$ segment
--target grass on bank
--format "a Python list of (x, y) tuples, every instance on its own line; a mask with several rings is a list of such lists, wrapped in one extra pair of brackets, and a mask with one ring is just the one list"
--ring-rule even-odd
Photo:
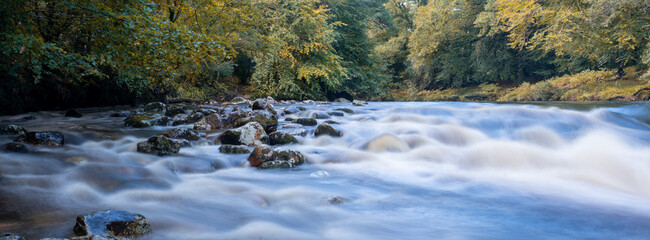
[(589, 70), (576, 74), (557, 77), (531, 84), (532, 83), (525, 82), (518, 86), (500, 86), (496, 84), (481, 84), (480, 86), (450, 89), (417, 91), (412, 88), (390, 90), (385, 99), (396, 101), (516, 101), (637, 101), (650, 100), (650, 73), (641, 73), (632, 68), (627, 68), (623, 77), (619, 76), (615, 70), (603, 70), (599, 71)]

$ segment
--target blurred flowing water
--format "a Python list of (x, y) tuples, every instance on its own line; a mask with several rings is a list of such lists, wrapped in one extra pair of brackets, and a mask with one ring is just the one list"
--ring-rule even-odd
[[(345, 107), (357, 112), (330, 118), (340, 124), (332, 124), (344, 133), (342, 138), (313, 137), (314, 127), (306, 127), (307, 137), (298, 137), (302, 144), (289, 146), (306, 154), (310, 163), (289, 170), (258, 170), (246, 166), (247, 155), (221, 155), (213, 142), (219, 132), (209, 133), (206, 139), (194, 142), (192, 148), (183, 148), (178, 156), (160, 157), (136, 153), (136, 143), (170, 127), (139, 129), (123, 127), (122, 118), (107, 117), (116, 109), (81, 109), (84, 119), (66, 118), (59, 112), (30, 113), (36, 120), (17, 123), (29, 130), (55, 130), (65, 133), (66, 144), (63, 148), (30, 147), (30, 154), (0, 152), (0, 232), (13, 232), (33, 239), (71, 236), (76, 215), (104, 209), (118, 209), (143, 214), (152, 225), (153, 233), (140, 239), (650, 239), (650, 103), (547, 104), (429, 103), (370, 103), (362, 107), (339, 103), (320, 105), (299, 104), (308, 110), (287, 117), (308, 116)], [(303, 130), (282, 127), (288, 123), (281, 120), (279, 131), (294, 132)], [(27, 115), (0, 117), (0, 121), (15, 121)], [(8, 143), (16, 137), (1, 136), (0, 144)], [(328, 203), (335, 196), (345, 200), (339, 204)], [(279, 110), (288, 105), (275, 105)]]

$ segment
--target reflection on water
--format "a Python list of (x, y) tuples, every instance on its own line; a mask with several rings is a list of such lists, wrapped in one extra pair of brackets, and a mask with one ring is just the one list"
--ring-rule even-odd
[[(17, 123), (29, 130), (52, 130), (64, 132), (67, 146), (60, 148), (30, 148), (30, 154), (0, 153), (0, 232), (12, 232), (31, 238), (71, 236), (75, 215), (112, 208), (144, 214), (152, 225), (154, 232), (143, 239), (605, 239), (644, 239), (650, 235), (650, 103), (596, 104), (571, 104), (561, 103), (529, 105), (461, 103), (371, 103), (363, 107), (353, 107), (349, 104), (303, 105), (307, 110), (287, 117), (321, 116), (338, 108), (347, 107), (357, 112), (318, 121), (336, 120), (334, 126), (344, 133), (343, 138), (313, 137), (314, 126), (301, 129), (282, 121), (280, 131), (309, 134), (297, 137), (302, 144), (291, 147), (306, 154), (310, 162), (295, 169), (262, 171), (246, 167), (246, 155), (224, 155), (212, 143), (218, 132), (208, 133), (207, 139), (193, 142), (194, 147), (181, 149), (180, 155), (164, 157), (141, 154), (135, 151), (137, 142), (172, 127), (133, 129), (122, 126), (122, 118), (107, 117), (116, 109), (82, 109), (83, 119), (64, 118), (58, 111), (27, 114), (37, 119)], [(0, 121), (16, 121), (28, 115), (0, 117)], [(0, 136), (0, 145), (10, 142), (14, 137)], [(332, 205), (329, 201), (337, 196), (343, 203)]]

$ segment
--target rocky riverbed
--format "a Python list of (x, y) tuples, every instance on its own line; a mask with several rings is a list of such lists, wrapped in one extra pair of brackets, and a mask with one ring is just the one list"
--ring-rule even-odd
[(0, 117), (0, 205), (0, 232), (6, 232), (0, 239), (35, 239), (58, 238), (83, 239), (125, 238), (154, 239), (423, 239), (438, 238), (491, 239), (552, 238), (557, 235), (572, 238), (643, 237), (649, 234), (650, 172), (650, 132), (647, 102), (606, 105), (501, 105), (485, 103), (443, 103), (279, 102), (271, 98), (252, 100), (237, 98), (225, 103), (198, 104), (188, 103), (167, 104), (156, 102), (136, 107), (89, 108), (58, 112), (50, 111)]

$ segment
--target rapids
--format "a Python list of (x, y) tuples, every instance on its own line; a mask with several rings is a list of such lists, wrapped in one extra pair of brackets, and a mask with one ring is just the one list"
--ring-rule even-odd
[[(162, 157), (136, 153), (136, 143), (171, 127), (136, 129), (123, 126), (122, 118), (108, 118), (115, 108), (80, 109), (84, 118), (65, 118), (61, 112), (42, 112), (0, 117), (0, 121), (13, 122), (27, 115), (37, 117), (32, 121), (15, 122), (30, 131), (43, 130), (62, 131), (67, 145), (61, 148), (30, 147), (31, 154), (0, 152), (0, 232), (11, 232), (33, 239), (71, 236), (75, 216), (99, 210), (117, 209), (143, 214), (151, 224), (154, 232), (140, 239), (650, 239), (650, 103), (522, 104), (459, 103), (370, 103), (362, 107), (339, 103), (322, 105), (298, 104), (308, 110), (284, 117), (305, 117), (343, 107), (352, 109), (357, 113), (331, 117), (334, 127), (343, 132), (343, 138), (313, 137), (314, 127), (304, 127), (307, 137), (297, 136), (301, 144), (289, 146), (306, 154), (309, 163), (287, 170), (259, 170), (245, 166), (247, 155), (223, 155), (212, 142), (220, 132), (209, 132), (206, 139), (192, 142), (193, 148), (182, 148), (179, 155)], [(279, 131), (298, 133), (303, 130), (293, 128), (281, 117)], [(10, 142), (16, 137), (0, 136), (0, 145)], [(344, 199), (339, 205), (328, 203), (335, 196)], [(278, 110), (289, 105), (274, 105)]]

